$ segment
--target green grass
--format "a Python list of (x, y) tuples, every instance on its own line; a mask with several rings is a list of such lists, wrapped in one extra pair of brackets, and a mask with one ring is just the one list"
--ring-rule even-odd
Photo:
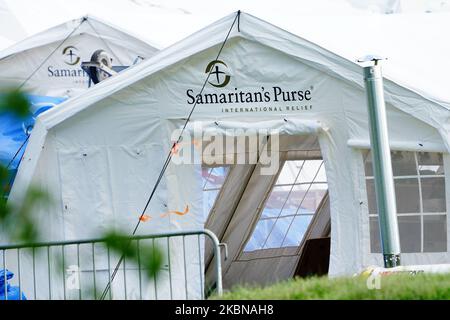
[[(296, 300), (313, 299), (351, 300), (355, 299), (359, 300), (364, 299), (390, 299), (399, 300), (422, 299), (435, 299), (446, 300), (450, 299), (450, 274), (423, 274), (419, 275), (393, 275), (381, 277), (381, 289), (369, 290), (366, 284), (366, 278), (360, 277), (330, 279), (326, 277), (302, 279), (300, 278), (282, 282), (266, 287), (237, 287), (230, 291), (224, 293), (223, 299), (232, 299), (236, 300), (247, 299), (272, 299), (277, 300), (292, 299)], [(218, 297), (213, 297), (213, 299), (218, 299)]]

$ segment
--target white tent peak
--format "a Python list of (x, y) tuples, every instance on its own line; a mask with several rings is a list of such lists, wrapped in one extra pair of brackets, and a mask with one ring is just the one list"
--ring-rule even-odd
[[(155, 44), (135, 36), (129, 32), (122, 29), (110, 23), (90, 14), (86, 14), (79, 18), (70, 20), (66, 22), (42, 31), (23, 40), (11, 46), (0, 52), (0, 60), (6, 57), (16, 53), (28, 50), (48, 44), (63, 41), (68, 37), (83, 34), (89, 34), (95, 37), (104, 37), (114, 41), (115, 35), (126, 34), (128, 38), (132, 37), (137, 46), (144, 47), (148, 50), (148, 47), (153, 47), (155, 51), (159, 50), (158, 46)], [(120, 41), (120, 39), (115, 40)]]

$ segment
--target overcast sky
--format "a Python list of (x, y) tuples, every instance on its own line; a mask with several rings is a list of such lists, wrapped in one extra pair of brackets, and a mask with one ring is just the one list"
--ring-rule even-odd
[(360, 15), (390, 12), (409, 12), (446, 11), (450, 9), (450, 0), (275, 0), (126, 0), (78, 0), (70, 2), (59, 0), (0, 0), (0, 39), (7, 39), (11, 42), (17, 41), (28, 35), (33, 34), (65, 21), (79, 17), (88, 13), (96, 16), (134, 33), (163, 47), (183, 38), (203, 27), (239, 9), (255, 15), (270, 22), (276, 23), (287, 17), (291, 20), (305, 16), (322, 15), (338, 16), (349, 15)]

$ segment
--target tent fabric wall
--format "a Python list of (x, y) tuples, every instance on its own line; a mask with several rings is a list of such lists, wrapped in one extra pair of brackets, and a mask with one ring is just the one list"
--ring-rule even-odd
[[(233, 14), (205, 28), (188, 38), (162, 51), (146, 61), (100, 84), (85, 93), (39, 116), (28, 146), (10, 197), (10, 201), (20, 201), (31, 183), (54, 191), (57, 201), (50, 214), (61, 216), (64, 202), (61, 177), (67, 174), (73, 177), (85, 169), (84, 165), (76, 160), (83, 152), (97, 157), (96, 164), (106, 166), (104, 174), (99, 175), (95, 182), (83, 181), (90, 188), (98, 182), (100, 193), (92, 196), (97, 207), (85, 204), (83, 193), (67, 196), (75, 210), (82, 208), (91, 214), (86, 214), (86, 219), (101, 219), (114, 212), (114, 219), (109, 223), (122, 223), (129, 230), (136, 219), (172, 145), (171, 133), (182, 126), (193, 105), (187, 92), (198, 93), (206, 77), (205, 68), (217, 56), (220, 46), (236, 16)], [(348, 145), (351, 140), (368, 140), (368, 124), (361, 66), (340, 57), (316, 45), (245, 13), (240, 13), (239, 27), (234, 26), (219, 58), (226, 63), (230, 81), (228, 86), (219, 89), (207, 83), (204, 94), (265, 91), (271, 94), (271, 102), (198, 104), (190, 120), (210, 123), (214, 121), (249, 122), (256, 128), (264, 126), (265, 120), (280, 123), (289, 118), (320, 124), (321, 129), (318, 135), (328, 180), (331, 218), (331, 241), (330, 272), (332, 276), (354, 274), (371, 262), (367, 246), (367, 206), (363, 179), (361, 151)], [(391, 140), (406, 144), (416, 144), (427, 150), (428, 146), (441, 145), (447, 153), (449, 145), (446, 123), (450, 111), (440, 103), (386, 80), (385, 85), (388, 120)], [(198, 165), (171, 165), (166, 172), (163, 185), (158, 191), (148, 211), (155, 219), (141, 227), (140, 233), (185, 229), (203, 226), (203, 221), (200, 173)], [(311, 100), (292, 103), (274, 99), (275, 87), (287, 91), (310, 90)], [(178, 210), (189, 204), (190, 214), (162, 219), (157, 216), (168, 206), (169, 210)], [(57, 159), (58, 154), (74, 158), (65, 165), (57, 164), (57, 174), (47, 165), (47, 157)], [(139, 166), (130, 154), (137, 149), (148, 150), (149, 160), (143, 160), (147, 165)], [(114, 168), (140, 168), (130, 176)], [(422, 254), (414, 254), (415, 259), (427, 263), (434, 262)], [(64, 226), (56, 225), (54, 239), (59, 239)], [(437, 253), (439, 260), (448, 260), (449, 252)], [(140, 195), (131, 198), (127, 190), (139, 190)], [(80, 228), (79, 221), (73, 221), (73, 229)], [(147, 175), (139, 179), (139, 172), (145, 170)], [(85, 231), (96, 234), (96, 227)], [(243, 239), (226, 239), (237, 243)], [(256, 212), (247, 219), (254, 220)], [(117, 167), (110, 161), (117, 161)]]

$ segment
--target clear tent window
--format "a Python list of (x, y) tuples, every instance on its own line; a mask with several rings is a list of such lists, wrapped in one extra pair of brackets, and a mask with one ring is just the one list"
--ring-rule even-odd
[(224, 183), (229, 172), (230, 168), (229, 166), (221, 166), (217, 167), (203, 167), (202, 169), (203, 209), (203, 216), (206, 221), (215, 203), (217, 197)]
[[(399, 229), (400, 237), (401, 251), (405, 253), (422, 252), (447, 252), (447, 213), (444, 166), (442, 153), (418, 152), (391, 151), (391, 153)], [(370, 237), (370, 249), (372, 253), (381, 253), (381, 247), (378, 220), (372, 163), (372, 156), (370, 152), (364, 151), (366, 184), (368, 202)]]
[(301, 242), (314, 215), (327, 192), (328, 188), (323, 160), (298, 160), (294, 161), (286, 161), (267, 199), (263, 208), (258, 222), (253, 232), (243, 251), (248, 252), (257, 250), (298, 246)]

